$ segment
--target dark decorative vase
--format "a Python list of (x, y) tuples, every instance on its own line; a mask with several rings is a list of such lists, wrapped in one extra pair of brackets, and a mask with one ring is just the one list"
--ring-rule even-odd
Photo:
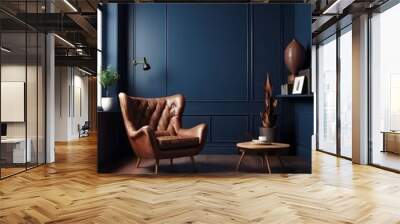
[(293, 39), (288, 45), (285, 50), (284, 55), (284, 60), (287, 67), (291, 74), (289, 74), (288, 79), (288, 84), (293, 86), (295, 77), (298, 71), (303, 65), (305, 61), (305, 51), (302, 45), (295, 39)]
[(275, 139), (275, 128), (270, 128), (260, 127), (259, 130), (259, 136), (261, 136), (265, 137), (266, 142), (269, 143), (273, 143)]

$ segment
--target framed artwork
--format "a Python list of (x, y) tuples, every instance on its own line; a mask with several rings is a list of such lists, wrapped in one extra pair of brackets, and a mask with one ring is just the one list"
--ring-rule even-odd
[(299, 77), (295, 77), (295, 79), (293, 87), (292, 94), (302, 94), (303, 90), (305, 76), (297, 76)]
[(298, 76), (305, 76), (305, 78), (303, 88), (304, 89), (303, 93), (307, 94), (311, 94), (312, 92), (312, 84), (311, 82), (312, 78), (312, 74), (310, 69), (306, 69), (299, 71)]

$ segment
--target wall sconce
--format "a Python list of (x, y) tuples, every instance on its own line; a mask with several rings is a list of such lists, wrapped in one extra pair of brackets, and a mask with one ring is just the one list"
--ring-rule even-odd
[(148, 63), (146, 57), (145, 58), (144, 56), (143, 61), (135, 60), (133, 60), (133, 63), (136, 67), (136, 65), (143, 64), (143, 70), (146, 71), (150, 70), (151, 68), (151, 67)]

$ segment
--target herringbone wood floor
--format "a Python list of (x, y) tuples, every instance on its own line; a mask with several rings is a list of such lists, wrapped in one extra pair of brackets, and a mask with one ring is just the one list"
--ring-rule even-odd
[(203, 176), (196, 174), (181, 176), (167, 176), (97, 175), (96, 170), (96, 147), (94, 138), (87, 138), (81, 141), (57, 145), (57, 163), (41, 167), (13, 177), (0, 181), (0, 223), (175, 223), (340, 223), (400, 223), (400, 175), (366, 166), (353, 165), (348, 161), (317, 152), (313, 153), (313, 175), (274, 175), (242, 173), (226, 176), (221, 175)]

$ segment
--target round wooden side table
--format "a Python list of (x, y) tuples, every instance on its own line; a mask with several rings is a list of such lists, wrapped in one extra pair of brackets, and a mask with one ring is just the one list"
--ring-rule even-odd
[[(245, 155), (249, 153), (254, 153), (260, 155), (262, 158), (263, 164), (266, 163), (268, 173), (271, 174), (271, 170), (268, 158), (268, 152), (273, 151), (279, 151), (288, 149), (291, 146), (288, 144), (282, 143), (260, 144), (255, 143), (251, 141), (247, 142), (241, 142), (236, 145), (238, 149), (241, 153), (241, 156), (237, 164), (236, 169), (238, 172), (240, 167), (240, 166)], [(282, 166), (284, 166), (284, 165), (278, 153), (278, 158)]]

